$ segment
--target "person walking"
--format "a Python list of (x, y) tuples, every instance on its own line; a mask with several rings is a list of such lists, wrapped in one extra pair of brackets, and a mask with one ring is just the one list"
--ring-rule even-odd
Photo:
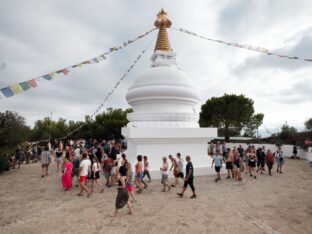
[(255, 150), (254, 148), (251, 148), (251, 152), (249, 156), (248, 166), (249, 166), (250, 175), (252, 178), (253, 176), (255, 180), (257, 176), (257, 172), (255, 168), (256, 168), (257, 159), (256, 155)]
[(141, 180), (143, 176), (143, 170), (142, 159), (142, 155), (138, 155), (137, 158), (137, 164), (135, 166), (135, 183), (139, 190), (138, 189), (138, 193), (142, 193), (143, 189), (142, 188), (142, 184)]
[(76, 194), (79, 196), (83, 196), (83, 191), (86, 191), (87, 193), (87, 197), (90, 197), (90, 194), (88, 189), (85, 183), (88, 176), (89, 172), (91, 172), (91, 162), (88, 158), (88, 155), (85, 151), (82, 155), (82, 160), (79, 167), (79, 182), (81, 189), (80, 188), (80, 193)]
[(64, 191), (66, 191), (72, 187), (72, 168), (73, 166), (71, 160), (70, 162), (70, 157), (69, 153), (66, 153), (66, 155), (64, 159), (63, 171), (62, 178), (62, 183)]
[(93, 157), (93, 161), (91, 173), (91, 178), (90, 176), (91, 182), (91, 195), (94, 191), (94, 183), (96, 183), (101, 190), (100, 189), (100, 193), (103, 193), (104, 191), (103, 185), (101, 184), (99, 180), (100, 178), (100, 165), (99, 161), (97, 157)]
[(176, 177), (177, 179), (177, 184), (179, 184), (178, 178), (179, 179), (180, 177), (183, 181), (184, 175), (183, 171), (184, 167), (183, 158), (182, 160), (181, 155), (182, 154), (178, 153), (176, 155), (178, 159), (178, 173)]
[(169, 192), (170, 190), (170, 188), (168, 178), (169, 173), (168, 170), (169, 172), (169, 167), (167, 161), (167, 157), (163, 157), (163, 163), (161, 167), (160, 166), (161, 176), (161, 184), (163, 185), (163, 189), (162, 192), (166, 192), (166, 189), (167, 187)]
[(44, 151), (41, 152), (41, 161), (42, 169), (42, 173), (41, 177), (43, 177), (48, 175), (48, 171), (49, 165), (51, 162), (51, 154), (49, 150), (49, 147), (47, 146), (45, 146)]
[(56, 158), (55, 158), (57, 165), (56, 164), (57, 173), (58, 173), (60, 172), (60, 168), (63, 156), (63, 152), (60, 146), (59, 144), (55, 151)]
[(193, 165), (191, 161), (191, 157), (190, 156), (186, 156), (187, 165), (186, 166), (186, 175), (184, 179), (184, 185), (182, 190), (181, 193), (177, 193), (177, 195), (181, 198), (183, 197), (184, 193), (186, 190), (188, 185), (189, 185), (191, 189), (193, 194), (190, 198), (197, 198), (197, 196), (195, 192), (195, 188), (193, 184), (194, 180), (194, 172)]
[(169, 155), (169, 160), (170, 158), (171, 164), (170, 170), (171, 172), (173, 168), (173, 175), (175, 178), (175, 183), (170, 186), (172, 187), (176, 187), (176, 186), (178, 183), (178, 178), (177, 176), (179, 171), (178, 164), (177, 160), (171, 155)]
[(277, 173), (278, 173), (282, 174), (283, 172), (282, 171), (282, 167), (284, 164), (285, 159), (283, 151), (282, 152), (281, 147), (278, 147), (278, 149), (276, 153), (275, 154), (276, 161), (277, 165)]
[(143, 179), (145, 176), (145, 174), (148, 178), (150, 183), (151, 181), (151, 177), (149, 171), (149, 164), (147, 156), (145, 155), (143, 158), (143, 164), (144, 166), (143, 175), (141, 179), (141, 181), (144, 185), (144, 189), (145, 187), (146, 189), (147, 185), (143, 180)]
[(270, 150), (271, 149), (268, 149), (266, 154), (265, 159), (268, 169), (269, 175), (272, 176), (272, 175), (271, 171), (274, 163), (274, 159), (273, 155)]
[(125, 166), (121, 166), (119, 169), (120, 179), (119, 177), (117, 189), (118, 191), (116, 199), (115, 207), (115, 211), (114, 212), (113, 217), (116, 217), (119, 210), (123, 208), (126, 204), (127, 205), (129, 210), (128, 213), (129, 214), (133, 214), (132, 208), (130, 203), (129, 200), (129, 194), (126, 185), (127, 172), (127, 168)]
[(217, 175), (217, 179), (216, 177), (215, 182), (218, 182), (218, 180), (221, 180), (220, 173), (221, 167), (222, 169), (222, 164), (223, 160), (222, 156), (221, 156), (219, 151), (218, 151), (215, 153), (217, 154), (212, 157), (213, 159), (211, 167), (213, 167), (214, 163), (215, 165), (215, 170)]

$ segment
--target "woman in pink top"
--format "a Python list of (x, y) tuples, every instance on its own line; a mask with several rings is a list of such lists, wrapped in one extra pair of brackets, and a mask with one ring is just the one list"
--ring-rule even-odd
[(72, 170), (72, 162), (70, 161), (70, 157), (69, 153), (66, 153), (64, 164), (62, 179), (62, 184), (65, 191), (66, 191), (72, 187), (72, 176), (71, 178)]

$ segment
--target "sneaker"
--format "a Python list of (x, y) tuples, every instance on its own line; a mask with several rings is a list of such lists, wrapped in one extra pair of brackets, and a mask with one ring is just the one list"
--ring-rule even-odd
[(193, 199), (198, 197), (196, 195), (192, 195), (190, 198)]
[(177, 193), (177, 194), (181, 199), (183, 196), (183, 194), (181, 193)]
[(176, 187), (173, 183), (171, 186), (172, 187)]

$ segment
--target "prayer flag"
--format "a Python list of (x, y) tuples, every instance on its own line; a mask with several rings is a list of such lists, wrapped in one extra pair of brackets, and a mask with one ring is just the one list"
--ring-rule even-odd
[(14, 95), (14, 94), (10, 88), (11, 87), (4, 87), (6, 88), (2, 88), (1, 91), (5, 97), (10, 97)]
[(25, 91), (31, 88), (30, 84), (26, 82), (21, 82), (23, 83), (20, 83), (21, 88)]
[(92, 60), (96, 63), (99, 63), (99, 60), (96, 58), (95, 58)]
[(42, 76), (43, 78), (50, 81), (53, 77), (49, 74)]
[(63, 68), (65, 69), (62, 69), (62, 73), (65, 75), (66, 75), (70, 72), (69, 71), (67, 68)]
[(18, 84), (13, 84), (15, 85), (10, 86), (11, 89), (14, 94), (16, 94), (22, 92), (23, 92), (23, 91), (22, 87)]
[(33, 79), (26, 82), (28, 83), (28, 84), (34, 88), (37, 87), (37, 83), (35, 79)]

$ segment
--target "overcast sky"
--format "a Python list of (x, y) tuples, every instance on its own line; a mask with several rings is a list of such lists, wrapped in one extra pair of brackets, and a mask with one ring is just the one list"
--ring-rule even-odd
[[(259, 1), (253, 0), (203, 1), (175, 0), (168, 1), (124, 0), (89, 1), (77, 0), (29, 0), (25, 1), (11, 0), (0, 0), (0, 88), (31, 79), (99, 55), (108, 49), (151, 29), (159, 11), (163, 6), (172, 22), (172, 27), (182, 27), (207, 37), (264, 47), (273, 51), (293, 56), (312, 58), (312, 2), (305, 0), (265, 0)], [(199, 91), (202, 104), (208, 99), (214, 96), (221, 96), (225, 93), (243, 94), (254, 100), (256, 113), (264, 113), (264, 123), (261, 130), (262, 135), (274, 132), (286, 121), (290, 125), (302, 129), (304, 121), (312, 115), (312, 63), (273, 57), (242, 49), (225, 46), (190, 36), (174, 30), (169, 30), (169, 37), (172, 48), (177, 54), (177, 60), (180, 68), (190, 76)], [(150, 58), (153, 52), (157, 31), (118, 52), (110, 54), (105, 61), (73, 70), (67, 76), (59, 75), (53, 80), (40, 83), (40, 87), (0, 100), (0, 111), (11, 110), (17, 112), (26, 118), (27, 124), (33, 125), (34, 121), (43, 118), (53, 111), (53, 120), (62, 117), (68, 120), (84, 120), (84, 116), (92, 113), (141, 51), (153, 41), (146, 54), (107, 102), (106, 107), (128, 107), (125, 97), (127, 90), (136, 77), (151, 65)]]

